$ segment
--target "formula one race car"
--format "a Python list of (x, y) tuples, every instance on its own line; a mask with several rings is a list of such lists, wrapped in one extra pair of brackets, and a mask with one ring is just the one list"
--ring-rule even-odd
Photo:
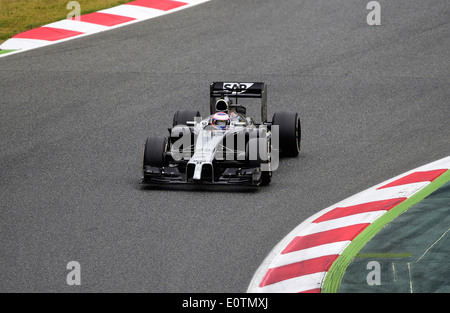
[[(210, 85), (210, 115), (202, 119), (199, 112), (194, 110), (180, 110), (175, 113), (173, 119), (173, 127), (169, 129), (169, 137), (153, 136), (148, 138), (145, 143), (143, 155), (143, 185), (182, 184), (235, 184), (256, 186), (269, 184), (271, 180), (273, 171), (278, 167), (279, 156), (294, 157), (300, 153), (301, 133), (300, 119), (299, 114), (281, 111), (274, 114), (271, 122), (267, 122), (267, 86), (265, 82), (243, 83), (235, 83), (215, 82)], [(257, 123), (251, 118), (247, 116), (247, 108), (237, 102), (242, 98), (261, 98), (261, 123)]]

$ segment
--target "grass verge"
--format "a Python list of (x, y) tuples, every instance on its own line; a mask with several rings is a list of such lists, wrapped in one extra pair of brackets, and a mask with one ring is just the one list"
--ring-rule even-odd
[[(66, 9), (70, 0), (0, 0), (0, 44), (16, 34), (67, 18), (67, 16), (73, 9)], [(122, 4), (131, 2), (131, 0), (77, 0), (80, 5), (81, 14), (85, 14), (112, 7)]]
[(0, 55), (3, 54), (5, 54), (10, 52), (17, 51), (15, 50), (0, 50)]
[(443, 186), (446, 182), (450, 181), (450, 169), (434, 181), (418, 192), (383, 215), (370, 225), (353, 240), (332, 265), (325, 277), (322, 287), (322, 293), (337, 293), (346, 270), (351, 261), (355, 258), (360, 250), (385, 226), (407, 210), (412, 206), (419, 202), (436, 190)]

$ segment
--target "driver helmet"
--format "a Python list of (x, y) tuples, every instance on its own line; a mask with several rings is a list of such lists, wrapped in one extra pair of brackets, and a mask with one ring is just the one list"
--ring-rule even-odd
[(230, 124), (230, 119), (229, 115), (223, 112), (219, 112), (215, 114), (214, 114), (212, 118), (212, 125), (217, 129), (226, 130)]

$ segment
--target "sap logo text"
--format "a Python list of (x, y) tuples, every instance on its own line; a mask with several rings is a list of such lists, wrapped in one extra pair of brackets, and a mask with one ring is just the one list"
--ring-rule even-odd
[(254, 84), (242, 83), (224, 83), (223, 88), (223, 89), (228, 90), (235, 92), (243, 92), (253, 85)]

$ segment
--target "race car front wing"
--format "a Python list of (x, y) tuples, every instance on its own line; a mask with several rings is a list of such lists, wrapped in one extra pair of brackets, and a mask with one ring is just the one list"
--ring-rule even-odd
[(156, 167), (146, 166), (143, 171), (144, 175), (141, 185), (175, 184), (206, 184), (239, 185), (243, 185), (258, 186), (262, 180), (262, 176), (261, 169), (258, 167), (252, 168), (228, 167), (221, 171), (220, 175), (214, 175), (212, 167), (209, 170), (206, 166), (202, 173), (200, 179), (194, 179), (193, 170), (188, 166), (183, 170), (181, 170), (177, 167), (165, 166), (167, 167)]

